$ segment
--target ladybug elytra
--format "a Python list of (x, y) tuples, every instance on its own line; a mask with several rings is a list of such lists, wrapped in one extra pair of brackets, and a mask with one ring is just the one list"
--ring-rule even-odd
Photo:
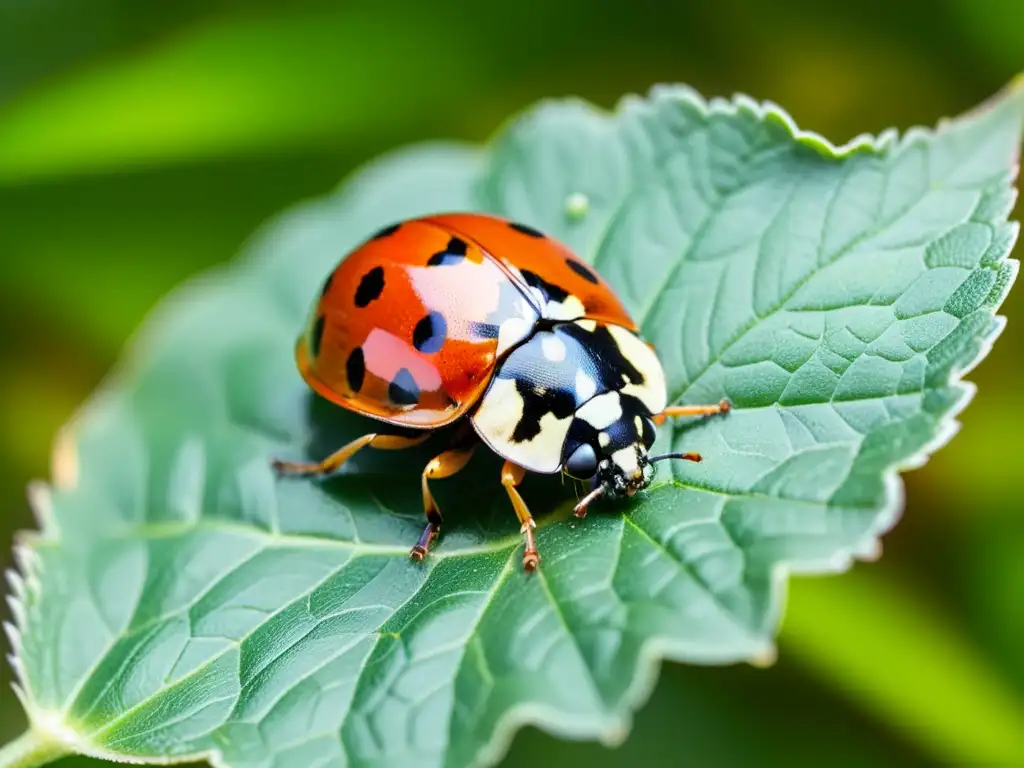
[(649, 456), (656, 429), (667, 417), (713, 414), (728, 411), (729, 404), (668, 407), (664, 372), (656, 354), (608, 284), (566, 246), (528, 226), (487, 214), (453, 213), (415, 218), (384, 228), (345, 256), (325, 281), (296, 347), (297, 366), (308, 385), (328, 401), (404, 431), (404, 435), (373, 431), (345, 445), (319, 463), (305, 464), (274, 460), (275, 469), (284, 474), (324, 475), (334, 471), (365, 446), (390, 451), (423, 443), (434, 430), (459, 422), (467, 425), (451, 446), (428, 463), (421, 477), (427, 526), (409, 555), (422, 560), (439, 531), (443, 518), (429, 489), (429, 480), (452, 476), (464, 467), (480, 441), (505, 460), (500, 477), (519, 520), (525, 541), (523, 564), (528, 571), (539, 565), (532, 516), (516, 487), (526, 472), (565, 475), (589, 483), (589, 491), (573, 510), (581, 518), (595, 499), (630, 496), (651, 484), (655, 462), (670, 458), (700, 461), (700, 455), (690, 453)]

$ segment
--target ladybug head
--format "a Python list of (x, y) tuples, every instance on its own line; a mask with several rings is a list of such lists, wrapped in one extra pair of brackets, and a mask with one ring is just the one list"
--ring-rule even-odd
[(590, 485), (590, 491), (576, 507), (576, 515), (582, 516), (591, 502), (601, 498), (618, 498), (629, 497), (650, 485), (655, 475), (654, 464), (671, 456), (650, 457), (648, 453), (656, 437), (655, 428), (650, 412), (639, 400), (619, 392), (609, 392), (592, 399), (577, 410), (563, 446), (563, 472), (573, 478), (585, 481)]

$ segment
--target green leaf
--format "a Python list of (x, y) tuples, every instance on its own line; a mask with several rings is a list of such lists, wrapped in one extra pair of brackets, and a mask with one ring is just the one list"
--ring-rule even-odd
[[(665, 87), (605, 115), (580, 102), (547, 103), (512, 121), (488, 148), (430, 144), (373, 163), (330, 198), (302, 206), (267, 226), (242, 262), (180, 292), (154, 316), (115, 378), (93, 399), (56, 446), (53, 487), (33, 490), (42, 530), (19, 549), (22, 574), (14, 576), (17, 667), (32, 728), (76, 752), (153, 761), (208, 756), (223, 765), (463, 765), (495, 762), (518, 727), (529, 722), (566, 738), (620, 741), (652, 685), (660, 658), (704, 664), (771, 661), (787, 573), (828, 573), (871, 555), (902, 507), (897, 469), (913, 467), (949, 438), (971, 390), (958, 379), (986, 352), (1001, 324), (994, 314), (1016, 275), (1008, 256), (1018, 228), (1008, 223), (1024, 108), (1020, 87), (938, 131), (863, 137), (841, 149), (796, 128), (780, 109), (742, 99), (705, 103), (687, 88)], [(311, 398), (292, 364), (293, 341), (323, 275), (369, 232), (400, 217), (446, 208), (501, 212), (563, 238), (612, 281), (662, 355), (675, 402), (714, 402), (727, 395), (738, 407), (726, 417), (663, 428), (661, 446), (703, 452), (704, 463), (678, 467), (634, 502), (569, 523), (572, 490), (551, 478), (528, 478), (523, 493), (540, 520), (541, 570), (523, 574), (518, 524), (497, 484), (500, 461), (482, 453), (459, 478), (436, 484), (447, 523), (433, 555), (420, 565), (406, 557), (422, 526), (417, 473), (431, 450), (359, 456), (329, 481), (274, 480), (269, 457), (317, 457), (367, 429), (365, 421)]]

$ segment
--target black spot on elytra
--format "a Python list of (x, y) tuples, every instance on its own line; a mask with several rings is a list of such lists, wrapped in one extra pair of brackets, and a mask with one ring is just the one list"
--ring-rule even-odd
[(414, 329), (412, 338), (414, 346), (418, 351), (428, 354), (435, 353), (441, 349), (445, 342), (447, 331), (447, 326), (444, 316), (435, 311), (431, 311), (418, 322)]
[(433, 254), (427, 262), (427, 266), (444, 266), (457, 264), (464, 260), (466, 256), (468, 246), (466, 242), (456, 237), (451, 238), (444, 251)]
[(591, 283), (596, 284), (599, 282), (597, 275), (581, 262), (577, 261), (574, 259), (566, 259), (568, 266), (577, 274), (584, 279)]
[(565, 290), (545, 280), (538, 275), (528, 270), (521, 270), (524, 279), (528, 285), (539, 290), (547, 301), (552, 301), (560, 303), (564, 302), (570, 294)]
[(376, 266), (367, 272), (362, 278), (356, 291), (354, 299), (356, 306), (360, 308), (365, 307), (380, 296), (384, 287), (384, 269), (380, 266)]
[(508, 225), (513, 229), (525, 235), (536, 238), (544, 238), (545, 236), (543, 233), (531, 227), (520, 223), (513, 222)]
[(346, 374), (349, 386), (352, 391), (358, 393), (363, 385), (365, 374), (365, 360), (363, 351), (361, 347), (356, 347), (350, 354), (346, 363)]
[(323, 336), (325, 328), (325, 315), (320, 315), (314, 323), (310, 336), (310, 349), (311, 355), (314, 359), (319, 356)]
[(403, 368), (399, 370), (394, 379), (389, 385), (388, 394), (392, 403), (399, 406), (414, 405), (419, 402), (420, 390), (411, 373), (408, 369)]
[(326, 279), (323, 284), (321, 291), (321, 297), (326, 296), (331, 287), (333, 281), (334, 273), (332, 272)]
[(400, 227), (402, 223), (397, 223), (390, 225), (383, 228), (374, 234), (370, 239), (375, 240), (390, 236), (396, 232)]

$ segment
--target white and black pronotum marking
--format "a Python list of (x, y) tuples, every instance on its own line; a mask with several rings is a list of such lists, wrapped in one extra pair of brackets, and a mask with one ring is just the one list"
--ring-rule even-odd
[(477, 433), (498, 453), (532, 472), (553, 473), (564, 469), (575, 477), (592, 477), (602, 463), (633, 480), (643, 473), (642, 460), (655, 437), (651, 417), (664, 409), (667, 397), (663, 371), (653, 351), (635, 334), (623, 328), (588, 320), (579, 320), (536, 331), (529, 339), (513, 349), (500, 365), (472, 417)]

